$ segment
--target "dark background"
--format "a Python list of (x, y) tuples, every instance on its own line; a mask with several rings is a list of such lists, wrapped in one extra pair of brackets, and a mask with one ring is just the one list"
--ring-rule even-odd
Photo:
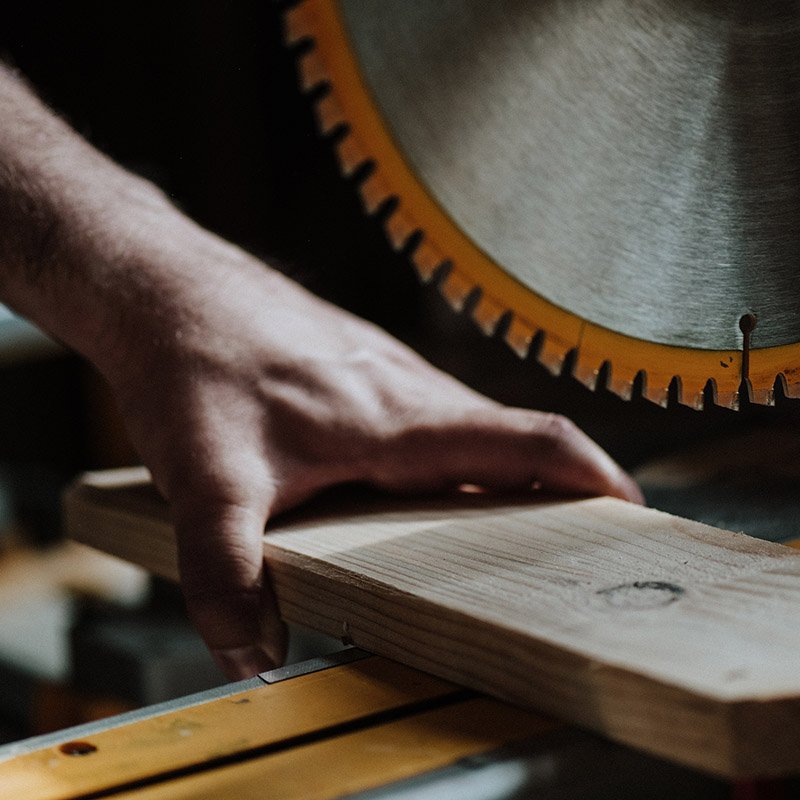
[[(737, 414), (714, 408), (699, 413), (675, 405), (666, 411), (640, 399), (626, 404), (606, 391), (590, 392), (568, 377), (552, 378), (532, 359), (520, 360), (498, 339), (485, 339), (465, 316), (452, 313), (433, 286), (420, 286), (405, 256), (391, 252), (378, 221), (363, 214), (354, 186), (339, 176), (331, 142), (317, 135), (309, 100), (297, 90), (293, 54), (282, 45), (281, 6), (267, 2), (174, 2), (163, 4), (84, 2), (58, 4), (33, 1), (3, 4), (0, 13), (0, 56), (25, 73), (43, 97), (93, 143), (130, 168), (158, 182), (189, 215), (287, 271), (319, 293), (389, 329), (438, 365), (489, 395), (511, 404), (561, 411), (569, 415), (628, 467), (649, 455), (719, 431), (794, 413), (787, 402), (779, 410), (747, 409)], [(86, 443), (86, 429), (91, 427), (78, 368), (62, 365), (47, 372), (20, 368), (0, 374), (0, 458), (54, 461), (62, 473), (93, 465), (99, 458)]]

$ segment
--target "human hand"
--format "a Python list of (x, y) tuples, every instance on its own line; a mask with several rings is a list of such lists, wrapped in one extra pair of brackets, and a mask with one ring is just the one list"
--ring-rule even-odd
[(263, 564), (262, 535), (268, 518), (335, 484), (356, 481), (394, 492), (447, 491), (466, 483), (501, 489), (530, 489), (535, 482), (547, 490), (575, 494), (610, 494), (639, 502), (638, 487), (591, 441), (563, 417), (504, 407), (468, 389), (377, 328), (319, 300), (249, 256), (188, 223), (171, 221), (169, 231), (157, 228), (148, 232), (149, 250), (139, 249), (137, 275), (150, 275), (151, 284), (139, 287), (139, 303), (123, 305), (113, 349), (100, 363), (112, 383), (135, 444), (173, 510), (182, 580), (189, 614), (219, 663), (231, 679), (251, 675), (283, 661), (285, 637)]
[(0, 69), (0, 298), (94, 362), (114, 389), (133, 441), (171, 507), (177, 532), (180, 570), (189, 613), (219, 663), (231, 679), (251, 675), (282, 661), (285, 638), (263, 562), (262, 535), (269, 516), (337, 483), (364, 482), (389, 491), (449, 490), (465, 483), (522, 490), (536, 484), (555, 492), (614, 495), (639, 502), (638, 487), (593, 443), (564, 418), (500, 406), (461, 385), (376, 328), (317, 299), (245, 253), (206, 232), (184, 217), (151, 185), (125, 172), (91, 147), (41, 105), (14, 73)]

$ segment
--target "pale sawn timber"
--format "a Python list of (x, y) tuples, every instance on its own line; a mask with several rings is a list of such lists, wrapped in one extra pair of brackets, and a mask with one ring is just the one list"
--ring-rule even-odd
[[(800, 771), (800, 554), (790, 549), (608, 498), (536, 503), (468, 496), (455, 501), (401, 501), (351, 496), (280, 518), (265, 536), (265, 552), (283, 616), (441, 677), (559, 717), (663, 757), (729, 777), (779, 775)], [(140, 469), (86, 475), (65, 495), (66, 525), (72, 537), (173, 579), (177, 577), (175, 544), (165, 505)]]

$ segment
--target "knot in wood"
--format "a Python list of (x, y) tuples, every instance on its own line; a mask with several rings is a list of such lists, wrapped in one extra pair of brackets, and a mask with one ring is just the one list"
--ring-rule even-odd
[(609, 605), (616, 608), (639, 609), (657, 608), (671, 604), (680, 598), (686, 591), (681, 587), (664, 581), (637, 581), (600, 590), (596, 593), (604, 598)]

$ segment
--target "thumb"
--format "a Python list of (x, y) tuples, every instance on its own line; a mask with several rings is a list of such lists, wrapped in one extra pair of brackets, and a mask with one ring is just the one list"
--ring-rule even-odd
[(173, 505), (181, 583), (190, 619), (205, 641), (214, 659), (230, 680), (241, 679), (275, 667), (284, 661), (286, 648), (286, 629), (279, 616), (277, 602), (265, 571), (263, 552), (263, 537), (267, 510), (223, 502), (204, 502), (196, 496), (189, 501)]

